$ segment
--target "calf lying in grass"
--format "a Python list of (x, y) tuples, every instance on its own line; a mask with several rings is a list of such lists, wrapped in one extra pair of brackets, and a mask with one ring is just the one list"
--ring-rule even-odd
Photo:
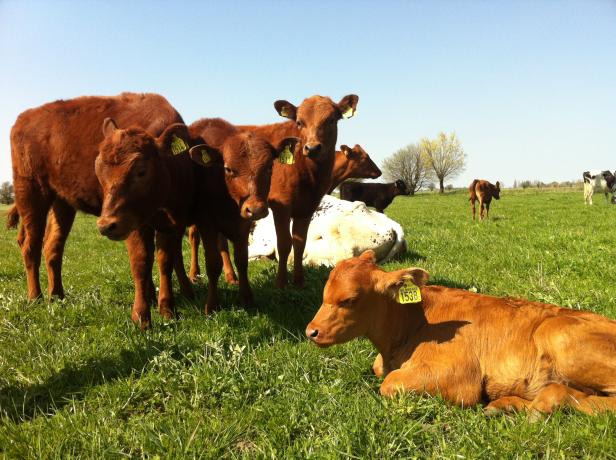
[(340, 262), (332, 271), (324, 289), (323, 304), (306, 329), (307, 337), (322, 348), (361, 336), (369, 338), (379, 351), (373, 367), (376, 374), (385, 378), (380, 389), (382, 395), (392, 395), (399, 391), (415, 391), (441, 395), (450, 402), (465, 406), (487, 403), (486, 413), (526, 409), (549, 413), (564, 404), (589, 414), (616, 408), (616, 322), (596, 314), (525, 300), (493, 297), (440, 286), (425, 286), (429, 273), (417, 267), (387, 273), (376, 266), (373, 251), (366, 251), (360, 256)]

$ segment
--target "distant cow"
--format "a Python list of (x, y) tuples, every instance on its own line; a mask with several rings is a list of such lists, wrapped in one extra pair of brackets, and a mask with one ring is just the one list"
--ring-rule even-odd
[[(42, 251), (47, 265), (49, 295), (64, 297), (61, 273), (64, 247), (77, 210), (99, 216), (103, 203), (103, 192), (94, 171), (95, 160), (99, 152), (98, 146), (104, 137), (101, 128), (106, 117), (113, 117), (120, 125), (140, 127), (155, 137), (160, 136), (168, 125), (182, 122), (182, 118), (166, 99), (156, 94), (125, 93), (114, 97), (81, 97), (65, 101), (61, 100), (28, 110), (19, 115), (11, 132), (11, 149), (15, 190), (15, 207), (11, 224), (16, 224), (20, 216), (23, 223), (18, 237), (27, 273), (28, 297), (32, 299), (41, 296), (39, 269)], [(154, 229), (149, 225), (136, 229), (128, 236), (127, 245), (131, 271), (135, 285), (133, 312), (149, 310), (148, 305), (155, 293), (151, 275), (154, 245)], [(184, 295), (192, 296), (192, 289), (187, 278), (179, 278)]]
[(475, 220), (476, 214), (476, 209), (475, 205), (476, 201), (479, 201), (480, 207), (480, 219), (484, 220), (484, 209), (485, 211), (485, 216), (489, 219), (489, 211), (492, 198), (499, 200), (500, 198), (500, 183), (497, 181), (495, 185), (485, 180), (481, 180), (475, 179), (469, 186), (470, 201), (472, 210), (473, 220)]
[(323, 304), (305, 330), (307, 337), (317, 345), (323, 347), (346, 342), (356, 337), (366, 336), (379, 351), (373, 367), (375, 374), (384, 378), (380, 388), (381, 394), (388, 396), (408, 391), (438, 395), (455, 404), (467, 407), (487, 402), (486, 413), (526, 409), (549, 413), (563, 404), (587, 413), (616, 410), (616, 322), (597, 314), (519, 299), (494, 297), (441, 286), (426, 286), (429, 274), (418, 267), (386, 272), (375, 265), (374, 253), (367, 251), (360, 256), (340, 262), (331, 272), (323, 292)]
[[(399, 224), (383, 214), (370, 209), (362, 202), (348, 202), (326, 194), (312, 217), (307, 237), (302, 264), (317, 266), (322, 265), (333, 266), (340, 261), (358, 254), (367, 249), (373, 249), (379, 262), (383, 263), (407, 249), (403, 229)], [(251, 237), (249, 252), (249, 258), (272, 257), (276, 251), (276, 243), (273, 219), (265, 218), (257, 223)]]
[(614, 196), (616, 185), (616, 177), (608, 170), (603, 171), (586, 171), (583, 173), (584, 189), (584, 196), (585, 204), (593, 205), (592, 198), (594, 192), (604, 193), (607, 203), (611, 202), (607, 194)]
[(368, 206), (374, 207), (377, 211), (382, 213), (387, 206), (389, 206), (395, 197), (399, 195), (409, 195), (410, 191), (403, 180), (398, 180), (393, 183), (384, 183), (386, 184), (377, 183), (344, 182), (340, 187), (340, 198), (349, 201), (362, 201)]

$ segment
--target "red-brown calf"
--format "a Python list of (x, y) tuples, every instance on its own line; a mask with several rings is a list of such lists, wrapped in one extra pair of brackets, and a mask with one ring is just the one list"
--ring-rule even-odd
[(373, 251), (366, 251), (360, 256), (340, 262), (331, 272), (323, 293), (323, 304), (305, 331), (309, 339), (322, 348), (365, 335), (379, 351), (373, 367), (376, 374), (385, 378), (379, 391), (389, 396), (401, 391), (425, 392), (432, 395), (439, 394), (452, 403), (468, 407), (484, 401), (488, 413), (524, 408), (548, 413), (560, 405), (567, 405), (587, 413), (616, 409), (616, 322), (596, 314), (526, 300), (494, 297), (440, 286), (426, 286), (429, 274), (418, 267), (387, 272), (376, 266)]
[(381, 171), (372, 160), (368, 154), (360, 145), (356, 144), (352, 149), (345, 145), (341, 145), (340, 151), (336, 151), (332, 175), (332, 182), (328, 193), (330, 193), (344, 181), (350, 178), (369, 179), (375, 179), (381, 176)]
[(480, 219), (483, 220), (485, 210), (486, 217), (489, 218), (489, 210), (492, 198), (499, 200), (500, 198), (500, 183), (497, 181), (495, 185), (485, 180), (480, 180), (476, 179), (469, 185), (469, 192), (470, 196), (469, 200), (471, 203), (473, 218), (475, 221), (476, 209), (475, 205), (476, 201), (479, 201), (480, 207)]

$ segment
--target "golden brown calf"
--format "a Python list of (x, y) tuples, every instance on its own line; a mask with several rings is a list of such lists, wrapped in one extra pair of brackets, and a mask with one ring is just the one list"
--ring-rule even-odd
[(500, 198), (500, 183), (497, 181), (495, 185), (485, 180), (474, 179), (469, 188), (469, 202), (470, 200), (473, 216), (473, 220), (475, 220), (476, 213), (476, 209), (475, 205), (476, 201), (479, 201), (480, 207), (480, 219), (483, 220), (485, 210), (486, 217), (489, 218), (489, 210), (492, 198), (499, 200)]
[(392, 395), (399, 391), (413, 391), (437, 394), (458, 405), (470, 406), (482, 402), (487, 403), (486, 412), (532, 409), (541, 412), (549, 412), (564, 404), (587, 413), (616, 409), (616, 322), (596, 314), (525, 300), (487, 296), (458, 289), (425, 285), (429, 274), (418, 267), (386, 272), (375, 265), (374, 252), (366, 251), (361, 256), (340, 262), (331, 273), (324, 290), (322, 306), (306, 329), (307, 336), (316, 344), (323, 347), (345, 342), (360, 336), (368, 337), (380, 352), (373, 366), (376, 375), (385, 377), (380, 390), (382, 395)]

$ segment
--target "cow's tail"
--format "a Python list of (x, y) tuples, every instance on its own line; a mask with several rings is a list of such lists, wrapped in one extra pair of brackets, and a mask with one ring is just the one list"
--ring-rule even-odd
[(7, 214), (7, 220), (6, 225), (7, 229), (16, 229), (19, 223), (19, 214), (16, 206), (14, 204), (9, 210)]
[(474, 179), (471, 184), (470, 183), (469, 190), (470, 194), (469, 201), (474, 202), (476, 199), (477, 201), (476, 193), (476, 189), (475, 191), (476, 185), (479, 181), (478, 179)]

